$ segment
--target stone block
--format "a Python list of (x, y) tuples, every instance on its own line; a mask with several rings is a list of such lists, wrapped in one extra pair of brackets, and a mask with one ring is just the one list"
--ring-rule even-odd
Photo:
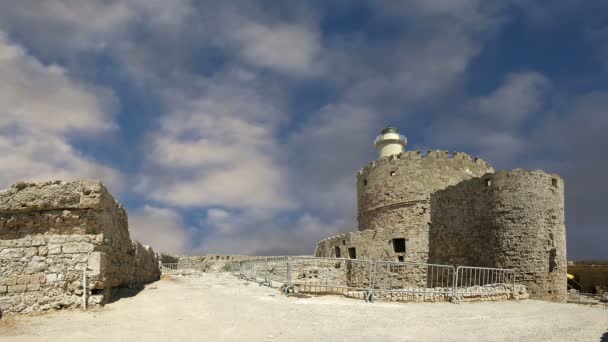
[(8, 286), (8, 293), (18, 293), (25, 292), (27, 289), (27, 285), (11, 285), (13, 286)]
[(60, 245), (49, 245), (48, 248), (48, 254), (52, 255), (61, 254), (62, 250), (62, 246)]
[(40, 289), (40, 284), (28, 284), (27, 287), (27, 291), (39, 291)]
[(38, 255), (42, 256), (46, 256), (48, 253), (48, 247), (46, 246), (42, 246), (38, 247)]
[(100, 252), (92, 252), (88, 257), (88, 269), (91, 270), (91, 275), (99, 275), (104, 273), (106, 268), (107, 260), (107, 254)]
[(8, 291), (7, 286), (0, 286), (0, 294), (7, 293)]
[(89, 243), (79, 242), (70, 242), (72, 243), (68, 243), (64, 244), (62, 249), (64, 253), (68, 254), (75, 253), (85, 253), (92, 252), (95, 246)]
[(46, 244), (45, 240), (43, 236), (34, 236), (31, 240), (31, 246), (41, 246)]
[(23, 251), (23, 256), (27, 258), (30, 258), (37, 255), (38, 251), (38, 248), (36, 247), (33, 247), (29, 248), (24, 248)]
[(61, 235), (50, 236), (49, 243), (52, 244), (62, 244), (66, 242), (66, 237)]
[(7, 260), (20, 257), (20, 250), (15, 248), (5, 248), (1, 250), (0, 251), (0, 260)]
[(58, 281), (58, 275), (56, 273), (52, 273), (50, 274), (46, 274), (45, 278), (47, 283), (50, 283)]

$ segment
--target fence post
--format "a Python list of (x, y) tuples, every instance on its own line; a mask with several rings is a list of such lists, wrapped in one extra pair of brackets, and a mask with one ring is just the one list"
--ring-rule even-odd
[(367, 297), (367, 301), (372, 302), (373, 302), (374, 298), (374, 284), (376, 272), (376, 261), (372, 259), (371, 261), (370, 259), (370, 264), (369, 285), (369, 292)]
[(289, 291), (289, 287), (290, 289), (292, 285), (292, 259), (291, 257), (287, 257), (287, 279), (286, 285), (287, 283), (286, 291)]
[(516, 274), (515, 269), (512, 274), (513, 274), (513, 291), (512, 300), (516, 300)]
[(458, 266), (453, 274), (453, 285), (452, 302), (454, 303), (458, 303), (458, 293), (457, 288), (458, 280), (459, 276), (460, 266)]

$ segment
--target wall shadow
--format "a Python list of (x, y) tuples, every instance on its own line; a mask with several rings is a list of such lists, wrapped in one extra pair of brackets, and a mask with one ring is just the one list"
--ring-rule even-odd
[(144, 290), (145, 286), (143, 285), (139, 285), (129, 288), (117, 288), (113, 289), (111, 294), (106, 304), (110, 304), (118, 301), (124, 298), (128, 298), (136, 296), (137, 294), (143, 290)]

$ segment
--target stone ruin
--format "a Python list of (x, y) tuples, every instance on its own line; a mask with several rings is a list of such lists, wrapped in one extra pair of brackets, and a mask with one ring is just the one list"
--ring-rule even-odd
[(100, 181), (84, 180), (73, 182), (18, 183), (6, 190), (0, 191), (0, 309), (3, 314), (41, 312), (54, 309), (96, 306), (106, 303), (116, 288), (127, 287), (148, 283), (160, 279), (159, 260), (157, 254), (150, 248), (130, 239), (126, 211), (112, 196)]
[[(370, 259), (418, 263), (515, 269), (519, 281), (527, 287), (531, 298), (559, 302), (566, 302), (566, 241), (564, 207), (564, 181), (559, 175), (547, 173), (540, 170), (529, 171), (521, 169), (496, 172), (488, 162), (465, 153), (436, 150), (425, 153), (397, 149), (393, 154), (380, 156), (357, 173), (358, 231), (327, 237), (317, 243), (314, 255), (318, 257), (330, 257), (356, 259)], [(427, 276), (425, 271), (412, 274), (423, 284)], [(377, 140), (385, 137), (382, 132)]]

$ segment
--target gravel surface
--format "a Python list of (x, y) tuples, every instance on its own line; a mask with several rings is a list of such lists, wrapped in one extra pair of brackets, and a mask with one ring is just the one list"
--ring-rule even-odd
[(62, 311), (34, 317), (14, 316), (0, 320), (0, 341), (88, 341), (349, 341), (587, 341), (608, 342), (608, 309), (571, 304), (557, 304), (530, 300), (519, 302), (493, 302), (455, 304), (443, 303), (371, 303), (335, 296), (300, 298), (283, 296), (277, 290), (241, 280), (228, 274), (204, 274), (203, 277), (165, 279), (149, 285), (142, 291), (133, 296), (126, 296), (96, 311)]

